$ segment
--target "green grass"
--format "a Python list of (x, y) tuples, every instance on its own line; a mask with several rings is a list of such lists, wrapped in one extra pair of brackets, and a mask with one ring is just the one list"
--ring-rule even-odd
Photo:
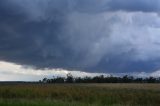
[(8, 99), (2, 100), (1, 98), (0, 102), (0, 106), (96, 106), (98, 105), (84, 104), (86, 103), (72, 102), (65, 102), (67, 101), (63, 102), (64, 101), (51, 100), (45, 99), (47, 100), (39, 99), (32, 100), (18, 99)]
[(160, 106), (160, 84), (18, 84), (12, 85), (0, 85), (0, 106)]

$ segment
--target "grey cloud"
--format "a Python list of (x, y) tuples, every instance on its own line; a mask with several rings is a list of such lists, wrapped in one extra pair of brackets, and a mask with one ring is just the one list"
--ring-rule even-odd
[[(92, 71), (105, 72), (115, 72), (138, 71), (152, 71), (159, 68), (159, 63), (160, 55), (158, 54), (160, 50), (158, 45), (160, 44), (158, 34), (160, 33), (158, 29), (160, 26), (160, 20), (158, 15), (155, 13), (159, 11), (158, 3), (159, 4), (158, 0), (152, 2), (148, 0), (137, 0), (133, 1), (127, 0), (117, 0), (113, 1), (109, 0), (49, 0), (42, 1), (38, 0), (13, 0), (15, 1), (8, 0), (0, 1), (0, 50), (0, 60), (13, 62), (19, 64), (33, 66), (37, 68), (62, 68), (72, 70), (80, 70), (94, 72)], [(123, 10), (125, 11), (118, 11)]]
[(110, 10), (116, 10), (114, 11), (119, 10), (134, 11), (150, 12), (159, 12), (160, 10), (160, 6), (159, 8), (160, 4), (160, 1), (158, 0), (153, 0), (155, 1), (149, 0), (113, 0), (115, 1), (111, 0), (110, 1), (108, 4), (110, 8)]
[(159, 0), (153, 0), (155, 1), (149, 0), (110, 0), (71, 0), (44, 0), (46, 1), (40, 0), (33, 0), (35, 1), (29, 0), (25, 1), (19, 0), (13, 0), (15, 1), (8, 0), (4, 0), (6, 1), (2, 1), (6, 4), (6, 7), (8, 4), (12, 6), (10, 7), (17, 7), (23, 9), (21, 10), (16, 10), (19, 11), (24, 11), (33, 16), (32, 18), (37, 17), (43, 18), (47, 18), (52, 17), (52, 13), (56, 12), (56, 11), (60, 13), (68, 14), (68, 12), (72, 12), (74, 11), (88, 13), (97, 13), (109, 11), (117, 11), (121, 10), (128, 11), (133, 11), (152, 12), (159, 12), (160, 10), (160, 6), (159, 8), (160, 2)]

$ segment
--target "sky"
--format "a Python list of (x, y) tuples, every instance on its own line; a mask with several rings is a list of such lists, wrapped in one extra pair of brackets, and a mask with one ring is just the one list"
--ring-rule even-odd
[(43, 77), (49, 77), (55, 75), (64, 75), (69, 72), (73, 73), (75, 76), (78, 75), (82, 76), (86, 75), (99, 75), (99, 73), (103, 73), (107, 75), (111, 73), (114, 74), (124, 74), (131, 73), (138, 76), (138, 75), (147, 76), (147, 75), (160, 76), (160, 1), (158, 0), (0, 0), (0, 76), (0, 80), (37, 80)]

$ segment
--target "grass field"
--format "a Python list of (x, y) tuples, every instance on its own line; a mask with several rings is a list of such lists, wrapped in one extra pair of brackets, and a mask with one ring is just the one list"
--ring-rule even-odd
[(160, 84), (1, 84), (0, 87), (0, 106), (160, 106)]

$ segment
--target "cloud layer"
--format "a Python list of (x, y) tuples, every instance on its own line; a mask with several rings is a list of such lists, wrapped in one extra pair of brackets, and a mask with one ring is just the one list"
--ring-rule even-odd
[(8, 0), (0, 1), (0, 60), (12, 62), (23, 65), (31, 66), (39, 69), (48, 68), (60, 68), (70, 70), (79, 70), (91, 72), (142, 72), (140, 71), (151, 72), (160, 68), (160, 39), (160, 19), (159, 15), (160, 7), (160, 1), (158, 0), (150, 1), (152, 0), (100, 0), (47, 0), (43, 1), (37, 0), (13, 0), (15, 1)]
[(138, 72), (122, 73), (90, 73), (78, 71), (72, 71), (60, 69), (54, 69), (50, 70), (50, 69), (41, 70), (37, 70), (30, 68), (26, 68), (20, 65), (12, 64), (14, 63), (4, 62), (0, 61), (0, 81), (38, 81), (43, 79), (44, 78), (62, 77), (66, 77), (67, 74), (70, 73), (75, 77), (87, 77), (85, 76), (92, 77), (102, 75), (107, 76), (111, 76), (109, 75), (121, 77), (125, 75), (128, 75), (141, 78), (150, 77), (150, 76), (158, 78), (160, 77), (160, 70), (155, 71), (150, 73), (142, 72)]
[(102, 74), (106, 76), (110, 76), (110, 74), (98, 73), (90, 73), (78, 71), (70, 71), (62, 69), (45, 69), (45, 71), (43, 70), (37, 70), (27, 67), (29, 68), (23, 67), (25, 66), (17, 65), (12, 63), (0, 61), (0, 81), (38, 81), (43, 79), (44, 78), (62, 77), (67, 77), (67, 74), (70, 73), (75, 77), (84, 77), (88, 76), (90, 77), (102, 75)]

